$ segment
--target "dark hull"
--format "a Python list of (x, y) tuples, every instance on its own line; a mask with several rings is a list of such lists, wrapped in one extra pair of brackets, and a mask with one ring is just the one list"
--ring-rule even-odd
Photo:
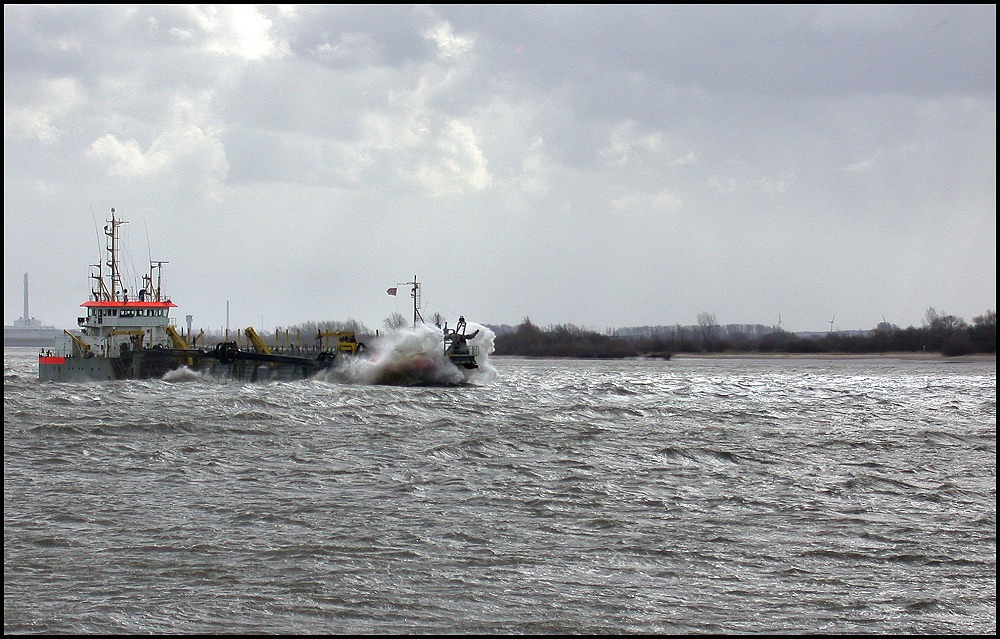
[[(162, 379), (174, 372), (188, 371), (198, 375), (249, 382), (268, 381), (291, 381), (308, 379), (325, 372), (335, 372), (353, 356), (324, 350), (313, 356), (266, 353), (239, 350), (234, 343), (223, 343), (210, 350), (192, 349), (151, 348), (124, 352), (120, 357), (65, 357), (42, 354), (39, 358), (39, 380), (67, 382)], [(429, 357), (380, 367), (371, 383), (393, 385), (461, 385), (449, 376), (442, 376)], [(447, 358), (459, 369), (470, 370), (477, 368), (474, 357), (466, 353), (447, 353)]]
[(150, 348), (111, 358), (95, 357), (39, 357), (39, 376), (40, 380), (72, 382), (141, 379), (159, 379), (174, 371), (187, 370), (214, 377), (253, 382), (271, 380), (297, 380), (306, 379), (335, 366), (337, 359), (333, 354), (321, 353), (315, 358), (240, 351), (235, 349), (217, 349), (209, 351), (189, 349)]

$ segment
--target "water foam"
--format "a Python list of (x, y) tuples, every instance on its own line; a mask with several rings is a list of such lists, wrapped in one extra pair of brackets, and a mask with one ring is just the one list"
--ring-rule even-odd
[(321, 373), (326, 379), (348, 383), (396, 385), (461, 385), (496, 380), (497, 372), (489, 362), (489, 356), (494, 350), (494, 333), (484, 326), (468, 325), (467, 334), (475, 334), (468, 342), (471, 347), (478, 347), (477, 368), (469, 370), (458, 367), (444, 355), (444, 330), (438, 325), (420, 324), (411, 328), (403, 328), (385, 333), (368, 346), (368, 350), (358, 357), (347, 358), (332, 371)]

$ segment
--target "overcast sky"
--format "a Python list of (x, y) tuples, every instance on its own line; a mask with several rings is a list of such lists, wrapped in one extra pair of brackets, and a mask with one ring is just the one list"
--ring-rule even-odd
[(150, 259), (164, 262), (163, 289), (197, 328), (217, 329), (229, 326), (271, 330), (310, 321), (355, 320), (377, 329), (394, 312), (412, 313), (405, 286), (392, 298), (385, 289), (419, 278), (425, 314), (486, 324), (569, 324), (597, 330), (641, 325), (696, 325), (699, 312), (713, 313), (718, 323), (778, 325), (793, 331), (868, 329), (885, 320), (903, 327), (921, 325), (929, 307), (967, 320), (996, 308), (996, 5), (196, 5), (4, 5), (4, 323), (23, 316), (23, 273), (29, 273), (30, 315), (57, 327), (74, 327), (90, 288), (89, 266), (103, 259), (103, 227), (112, 206), (123, 219), (127, 274), (145, 273)]

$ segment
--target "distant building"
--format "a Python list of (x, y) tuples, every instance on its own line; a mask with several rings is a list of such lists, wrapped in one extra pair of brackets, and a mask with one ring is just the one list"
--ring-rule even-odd
[(22, 317), (14, 321), (12, 325), (4, 325), (4, 346), (51, 346), (55, 338), (61, 335), (63, 331), (52, 326), (45, 325), (39, 320), (30, 316), (29, 309), (28, 274), (25, 272), (23, 282), (23, 313)]

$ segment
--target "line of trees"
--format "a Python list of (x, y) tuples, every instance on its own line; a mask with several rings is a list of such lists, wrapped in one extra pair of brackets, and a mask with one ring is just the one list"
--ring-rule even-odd
[[(785, 331), (779, 327), (758, 325), (720, 325), (712, 313), (698, 313), (696, 325), (647, 326), (618, 329), (601, 333), (570, 324), (551, 326), (543, 329), (526, 318), (519, 326), (485, 325), (496, 334), (494, 354), (532, 357), (617, 358), (640, 357), (668, 358), (677, 353), (793, 353), (797, 354), (848, 353), (931, 352), (950, 356), (996, 353), (996, 312), (991, 310), (967, 323), (961, 318), (931, 308), (926, 311), (923, 326), (903, 328), (884, 322), (869, 331), (833, 331), (821, 334), (798, 334)], [(265, 331), (261, 333), (266, 342), (279, 347), (292, 346), (303, 348), (316, 347), (316, 333), (330, 331), (355, 331), (360, 339), (368, 340), (377, 337), (379, 333), (354, 320), (342, 321), (308, 322), (288, 328), (279, 327), (272, 332)], [(410, 320), (397, 313), (384, 320), (384, 329), (390, 331), (410, 325)], [(223, 335), (204, 335), (198, 339), (199, 345), (223, 340)], [(227, 339), (240, 339), (238, 329)], [(435, 316), (430, 319), (440, 324), (442, 318)]]
[(670, 340), (657, 336), (642, 338), (606, 335), (567, 324), (556, 326), (544, 331), (527, 318), (511, 332), (504, 332), (503, 328), (492, 329), (497, 335), (494, 346), (496, 355), (512, 355), (542, 357), (565, 357), (606, 359), (633, 357), (643, 354), (670, 357)]
[(518, 326), (488, 326), (496, 333), (495, 354), (502, 355), (595, 358), (618, 358), (644, 356), (669, 358), (673, 353), (720, 353), (724, 352), (769, 353), (841, 353), (934, 352), (949, 356), (996, 353), (996, 313), (992, 310), (974, 318), (971, 325), (956, 316), (938, 312), (932, 307), (927, 310), (923, 327), (903, 328), (884, 322), (869, 331), (833, 331), (820, 335), (799, 335), (774, 327), (755, 325), (719, 325), (711, 313), (699, 313), (696, 326), (658, 326), (621, 329), (605, 334), (568, 324), (541, 329), (527, 318)]

